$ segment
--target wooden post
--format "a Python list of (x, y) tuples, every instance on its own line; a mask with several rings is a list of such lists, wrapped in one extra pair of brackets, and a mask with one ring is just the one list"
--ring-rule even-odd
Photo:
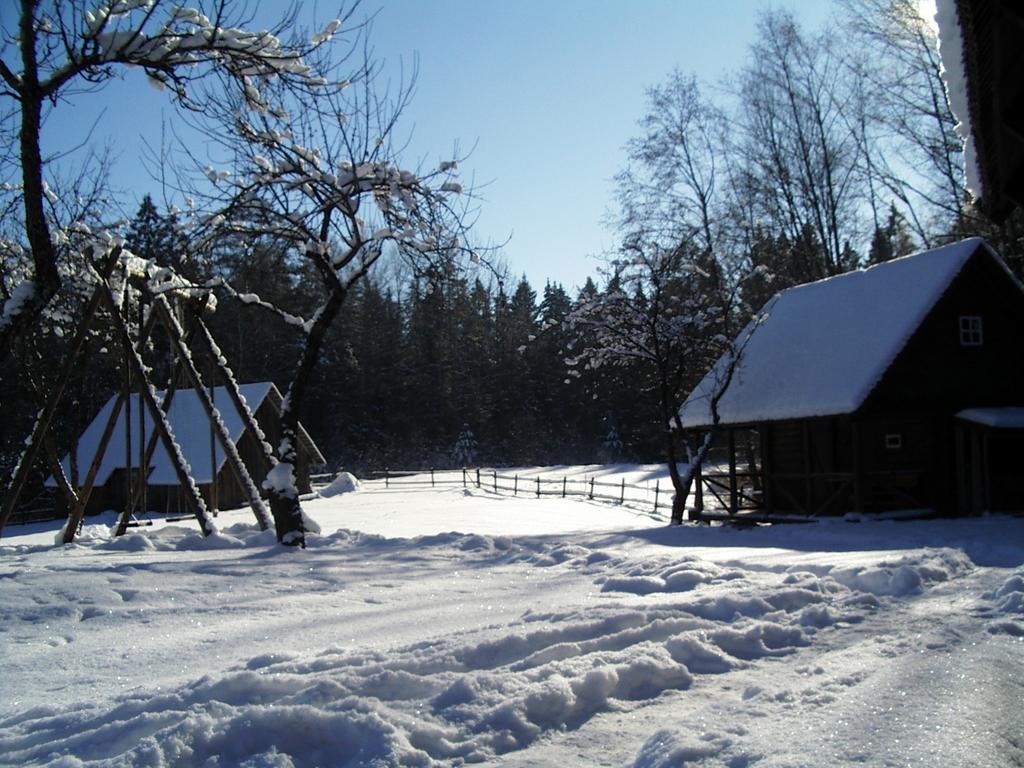
[(696, 519), (701, 519), (704, 510), (703, 493), (702, 465), (698, 463), (694, 472), (694, 510), (696, 514)]
[(435, 487), (435, 483), (434, 470), (433, 468), (430, 469), (431, 487)]
[(624, 476), (621, 480), (620, 503), (620, 504), (624, 504), (625, 484)]
[(763, 506), (768, 513), (773, 511), (772, 452), (771, 438), (772, 434), (770, 425), (762, 425), (759, 429), (759, 441), (761, 446), (762, 466), (762, 476)]
[(385, 474), (385, 485), (386, 489), (389, 488), (389, 468), (386, 467), (384, 472)]
[(496, 494), (498, 490), (497, 483), (497, 473), (495, 469), (493, 472), (493, 489)]
[(856, 512), (864, 512), (865, 508), (863, 467), (862, 463), (860, 437), (860, 431), (859, 426), (856, 421), (851, 421), (852, 465), (854, 476), (854, 507)]
[[(210, 377), (208, 385), (208, 396), (210, 411), (207, 415), (209, 420), (209, 439), (211, 474), (210, 481), (210, 505), (212, 513), (216, 517), (219, 508), (217, 474), (217, 453), (216, 449), (218, 436), (223, 439), (213, 414), (218, 413), (215, 402), (215, 393), (216, 377), (211, 364)], [(197, 395), (202, 403), (203, 399), (197, 390)], [(262, 505), (262, 501), (258, 502)]]
[[(124, 338), (122, 342), (124, 349), (124, 368), (122, 382), (122, 391), (125, 403), (125, 421), (124, 438), (125, 460), (124, 485), (124, 500), (120, 518), (124, 520), (126, 525), (133, 512), (132, 476), (131, 437), (132, 398), (131, 389), (131, 377), (132, 367), (129, 361), (131, 354), (131, 346), (129, 338)], [(142, 401), (140, 388), (139, 406), (141, 410)]]
[(467, 472), (465, 467), (463, 467), (462, 470), (462, 475), (463, 485), (465, 489), (467, 486)]
[(77, 503), (70, 512), (63, 536), (63, 543), (72, 543), (75, 533), (84, 516), (85, 509), (92, 491), (96, 476), (117, 423), (119, 419), (124, 400), (122, 392), (115, 401), (96, 450), (86, 475), (84, 483), (79, 493)]
[(514, 496), (517, 496), (518, 488), (518, 474), (514, 474)]
[(111, 295), (109, 283), (101, 286), (101, 296), (111, 314), (115, 331), (120, 337), (122, 342), (130, 352), (128, 360), (134, 375), (140, 377), (144, 385), (142, 391), (145, 402), (154, 420), (154, 425), (163, 441), (180, 485), (184, 491), (190, 507), (193, 511), (204, 535), (210, 535), (215, 531), (215, 527), (204, 502), (184, 465), (184, 457), (169, 430), (164, 413), (160, 409), (153, 394), (154, 390), (138, 351), (134, 347), (124, 320)]
[(539, 474), (536, 479), (536, 497), (539, 498), (541, 497), (541, 479)]
[(730, 492), (729, 511), (731, 515), (737, 514), (739, 505), (737, 475), (735, 430), (729, 426), (728, 431), (729, 473), (729, 488)]
[(805, 489), (805, 513), (810, 516), (813, 512), (813, 490), (811, 474), (811, 447), (810, 428), (806, 419), (801, 422), (802, 430), (804, 481)]
[(654, 507), (654, 512), (657, 513), (658, 507), (658, 503), (660, 488), (660, 481), (656, 480), (655, 494)]
[[(235, 476), (246, 492), (250, 506), (261, 529), (266, 530), (270, 527), (272, 520), (271, 516), (243, 462), (215, 407), (210, 395), (213, 391), (212, 384), (208, 395), (188, 349), (185, 345), (181, 328), (177, 323), (163, 297), (158, 297), (154, 304), (154, 310), (160, 315), (171, 341), (177, 352), (183, 371), (192, 385), (201, 406), (210, 424), (212, 436), (220, 441), (227, 462)], [(216, 509), (216, 454), (214, 442), (211, 446), (211, 480), (215, 482), (211, 488), (211, 505)]]
[(588, 495), (589, 500), (593, 500), (594, 496), (594, 486), (595, 478), (591, 476), (589, 486), (589, 497)]
[[(146, 430), (145, 421), (145, 410), (140, 407), (139, 420), (139, 477), (138, 490), (139, 498), (138, 509), (143, 515), (147, 511), (148, 501), (148, 464), (145, 457)], [(146, 324), (143, 309), (145, 303), (139, 301), (139, 325), (140, 337)], [(139, 401), (141, 406), (142, 397), (141, 388), (143, 383), (140, 381)], [(135, 508), (136, 504), (132, 503), (130, 507)]]
[(22, 456), (4, 493), (4, 504), (0, 517), (0, 533), (16, 506), (38, 452), (42, 444), (43, 436), (47, 433), (68, 381), (88, 338), (93, 318), (102, 300), (104, 292), (109, 290), (105, 283), (121, 255), (122, 249), (119, 245), (112, 250), (98, 272), (101, 283), (95, 288), (83, 315), (46, 405), (39, 414)]
[(564, 475), (563, 477), (563, 481), (562, 498), (566, 498), (566, 491), (567, 479)]

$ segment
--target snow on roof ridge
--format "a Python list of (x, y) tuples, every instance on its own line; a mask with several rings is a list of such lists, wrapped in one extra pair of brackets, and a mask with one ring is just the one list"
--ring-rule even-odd
[[(981, 247), (998, 262), (995, 252), (981, 238), (969, 238), (940, 247), (780, 291), (766, 305), (769, 314), (763, 323), (746, 327), (740, 336), (751, 334), (731, 385), (719, 402), (721, 422), (735, 424), (850, 413), (859, 408), (973, 254)], [(701, 427), (711, 423), (709, 399), (725, 365), (723, 358), (706, 375), (679, 409), (683, 427)]]
[[(875, 264), (859, 267), (845, 272), (796, 285), (779, 291), (777, 295), (855, 276), (871, 273), (876, 270), (888, 268), (928, 254), (935, 255), (953, 249), (959, 250), (969, 243), (974, 246), (983, 245), (990, 253), (994, 253), (988, 243), (981, 237), (973, 236), (932, 248), (925, 249)], [(975, 247), (971, 247), (970, 253), (974, 252)]]

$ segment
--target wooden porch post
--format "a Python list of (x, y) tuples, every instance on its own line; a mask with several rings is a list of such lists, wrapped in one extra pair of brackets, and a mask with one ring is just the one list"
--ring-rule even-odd
[(702, 466), (699, 462), (695, 468), (694, 477), (694, 510), (696, 514), (696, 519), (699, 520), (702, 518), (704, 509), (703, 495)]
[(805, 508), (805, 513), (809, 515), (813, 514), (814, 509), (813, 502), (813, 490), (811, 474), (811, 440), (809, 424), (806, 419), (801, 422), (802, 430), (803, 457)]
[(738, 511), (738, 489), (736, 459), (736, 450), (735, 431), (732, 427), (728, 427), (729, 476), (729, 490), (730, 494), (729, 507), (729, 513), (734, 516)]
[(956, 507), (958, 515), (966, 515), (971, 513), (970, 496), (970, 484), (965, 446), (965, 427), (957, 422), (954, 426), (955, 434), (955, 461), (956, 483)]
[(759, 427), (759, 439), (761, 444), (762, 470), (762, 494), (764, 510), (770, 514), (773, 510), (772, 481), (772, 469), (771, 428), (770, 424), (764, 424)]
[(865, 511), (863, 466), (861, 454), (860, 429), (857, 422), (851, 420), (852, 464), (854, 476), (854, 504), (856, 513)]

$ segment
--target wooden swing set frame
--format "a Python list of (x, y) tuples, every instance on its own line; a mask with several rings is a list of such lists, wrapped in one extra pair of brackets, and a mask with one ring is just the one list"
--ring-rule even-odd
[[(39, 414), (20, 461), (5, 492), (0, 519), (0, 534), (17, 505), (33, 465), (43, 451), (49, 470), (68, 503), (69, 514), (62, 534), (63, 543), (71, 543), (81, 525), (99, 469), (123, 409), (125, 413), (126, 453), (130, 461), (131, 389), (137, 389), (140, 404), (139, 481), (133, 486), (131, 465), (126, 474), (126, 503), (119, 516), (116, 535), (124, 535), (136, 509), (145, 510), (148, 472), (158, 441), (164, 446), (186, 501), (205, 537), (215, 532), (212, 515), (197, 486), (167, 418), (176, 391), (177, 371), (181, 371), (196, 393), (211, 429), (211, 460), (219, 443), (235, 480), (239, 483), (262, 531), (272, 527), (271, 515), (214, 405), (212, 394), (218, 375), (245, 427), (258, 437), (264, 472), (274, 464), (271, 449), (254, 415), (242, 397), (237, 384), (202, 316), (211, 298), (208, 291), (196, 295), (194, 285), (185, 292), (175, 288), (157, 291), (144, 279), (129, 276), (123, 246), (115, 246), (94, 269), (97, 282), (80, 321), (63, 364)], [(71, 376), (82, 355), (90, 331), (99, 320), (101, 307), (108, 311), (110, 328), (122, 347), (125, 362), (122, 388), (116, 399), (81, 487), (77, 491), (68, 479), (49, 438), (49, 430)], [(173, 353), (172, 373), (165, 395), (160, 402), (141, 353), (157, 324), (165, 331)], [(126, 306), (117, 305), (110, 280), (118, 264), (122, 264), (125, 276), (139, 292), (138, 333), (133, 337)], [(189, 347), (197, 339), (211, 362), (212, 381), (204, 383)], [(174, 309), (187, 314), (190, 328), (186, 335)], [(154, 428), (146, 441), (145, 418), (148, 411)], [(211, 495), (216, 506), (216, 490)], [(210, 463), (215, 476), (215, 461)]]

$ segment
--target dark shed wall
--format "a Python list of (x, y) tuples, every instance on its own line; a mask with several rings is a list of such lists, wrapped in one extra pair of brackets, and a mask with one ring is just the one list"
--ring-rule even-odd
[[(901, 488), (939, 511), (952, 513), (956, 507), (956, 454), (953, 415), (967, 407), (1018, 405), (1024, 398), (1024, 294), (993, 259), (979, 250), (968, 262), (856, 414), (857, 421), (863, 424), (862, 457), (866, 470), (908, 471), (919, 468), (926, 473), (920, 480), (908, 475), (895, 479), (897, 494)], [(960, 317), (965, 315), (982, 317), (983, 345), (963, 346), (960, 339)], [(902, 447), (896, 450), (885, 447), (885, 434), (901, 434)]]
[[(947, 417), (964, 408), (1021, 404), (1024, 391), (1024, 295), (998, 264), (985, 253), (977, 252), (968, 262), (859, 410), (858, 415), (931, 412)], [(960, 346), (959, 319), (961, 315), (981, 316), (983, 323), (984, 343), (978, 347)]]

